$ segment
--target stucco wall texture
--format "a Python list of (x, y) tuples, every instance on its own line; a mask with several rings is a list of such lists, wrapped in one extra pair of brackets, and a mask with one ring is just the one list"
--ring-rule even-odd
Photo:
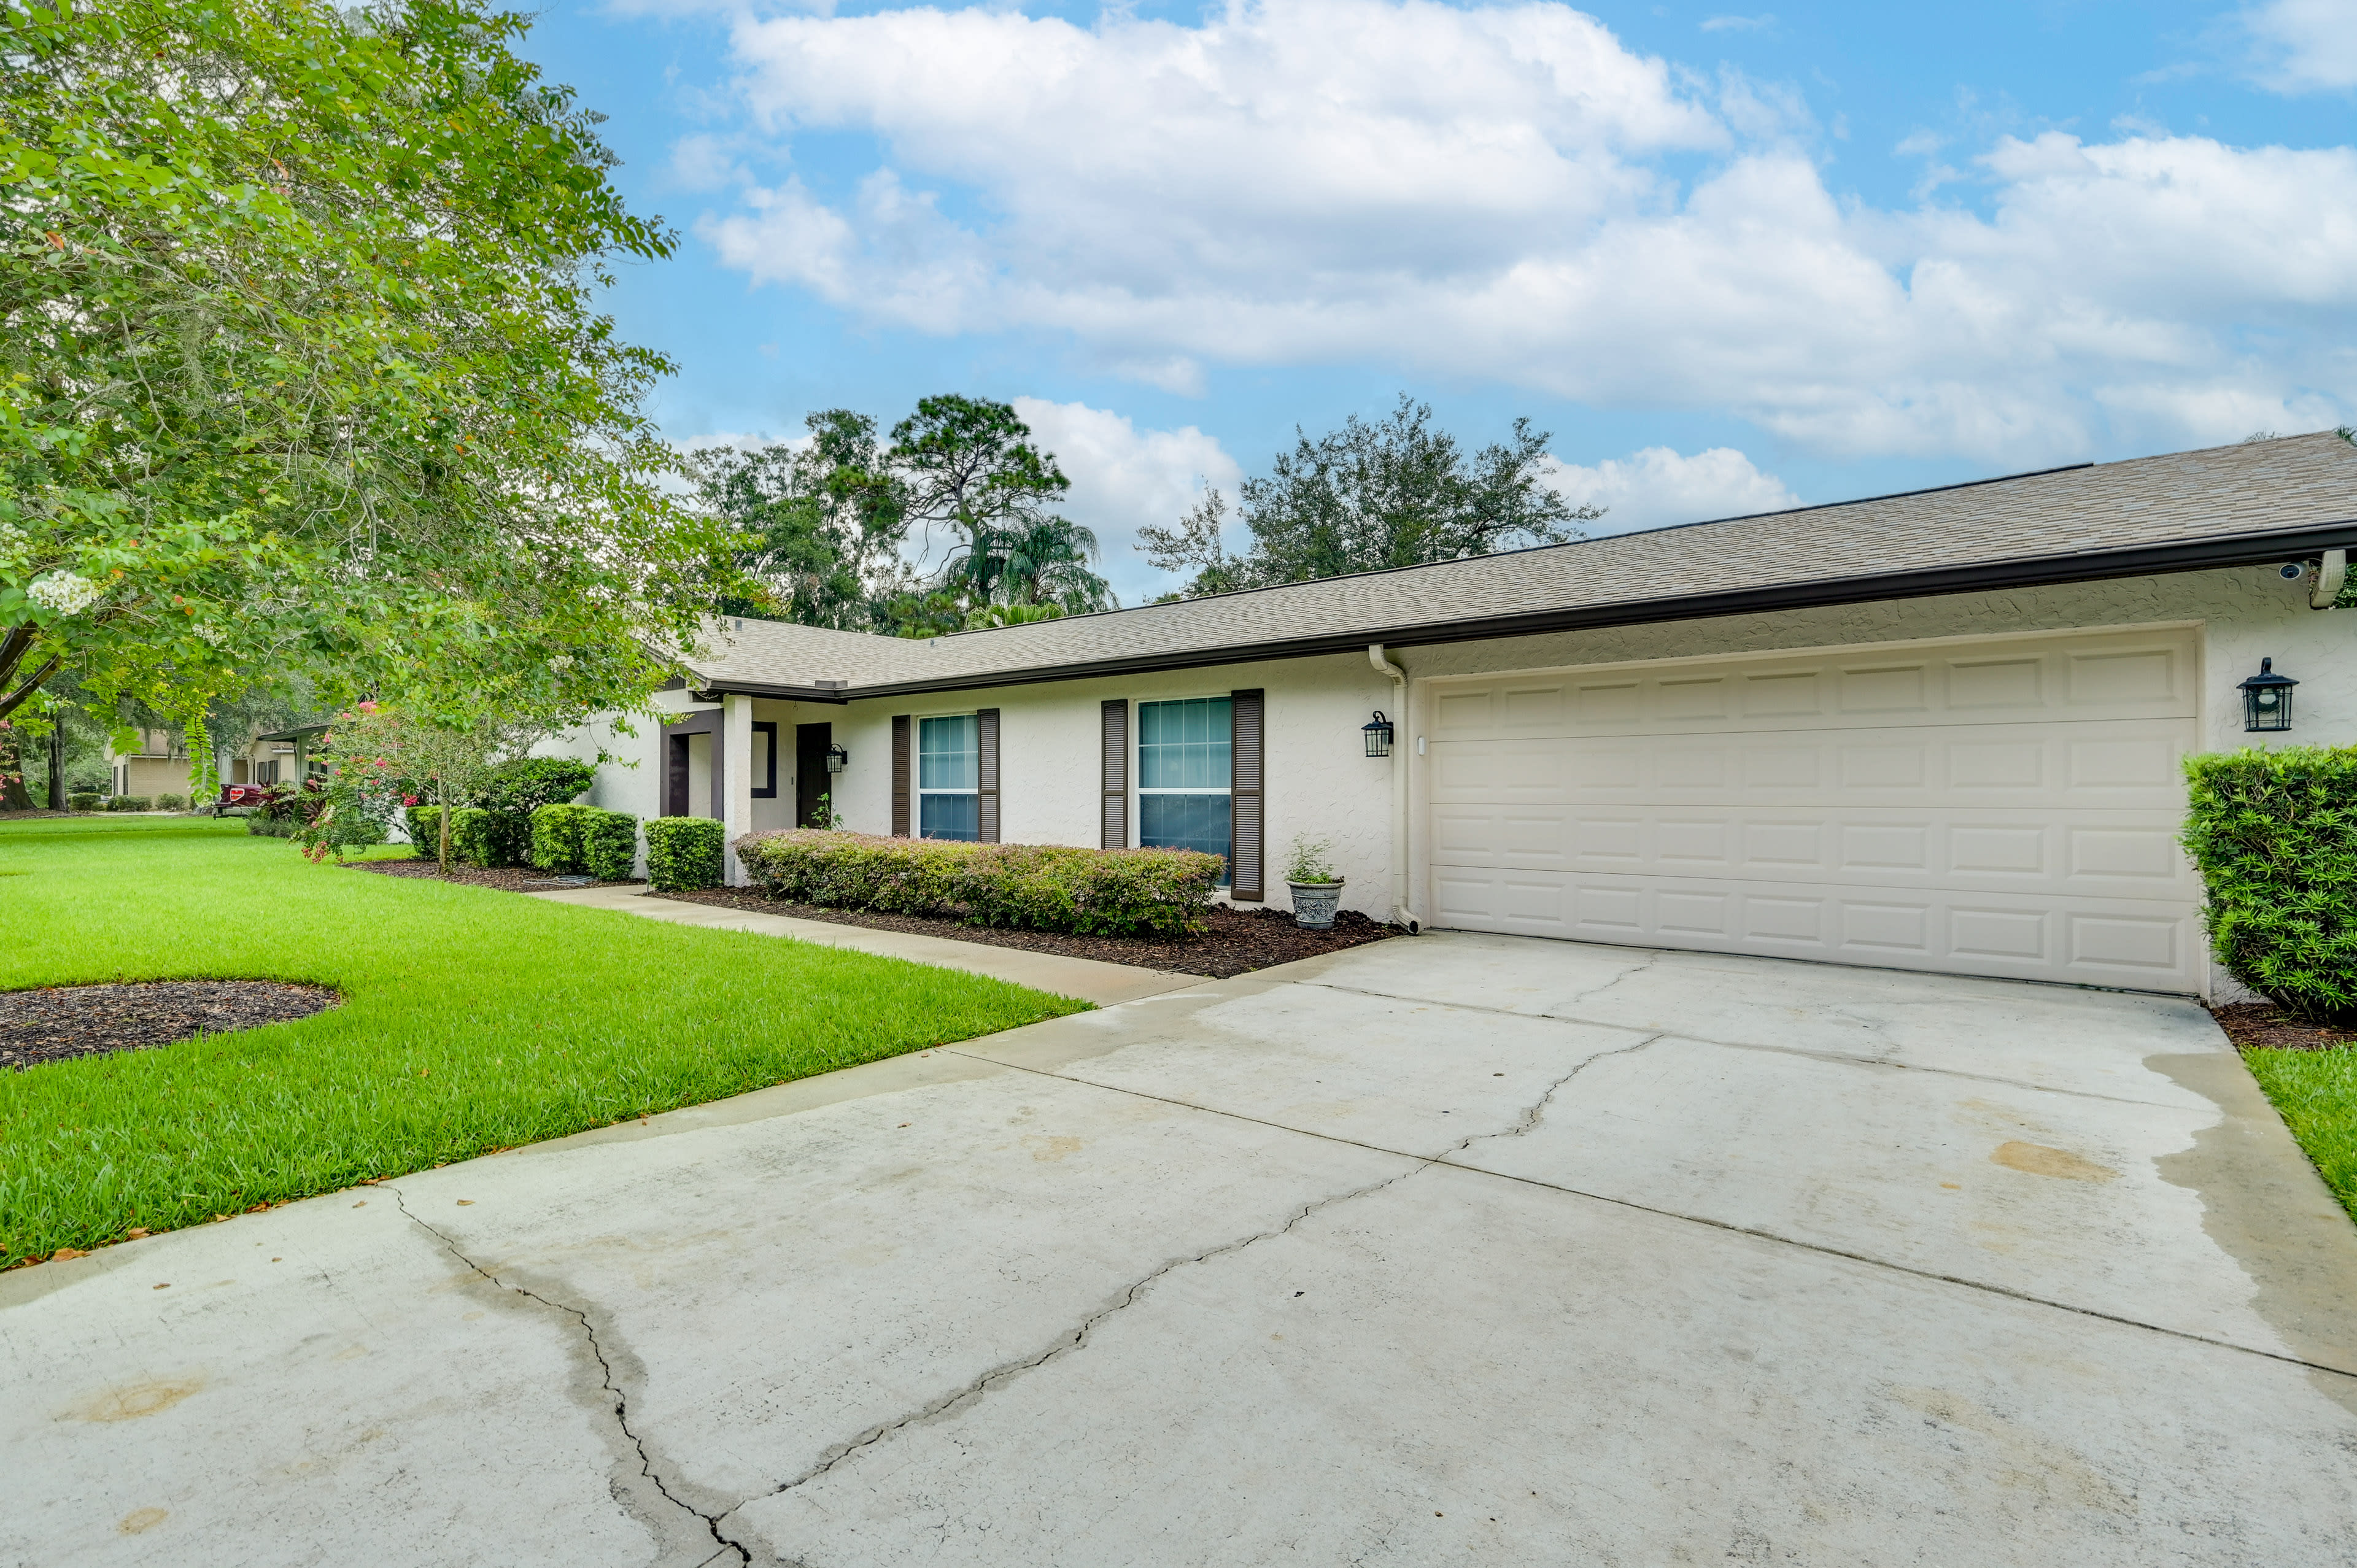
[[(785, 824), (792, 808), (794, 725), (827, 721), (851, 761), (832, 789), (846, 827), (869, 833), (889, 831), (891, 717), (1001, 710), (1002, 836), (1006, 842), (1096, 843), (1100, 703), (1116, 696), (1137, 703), (1264, 689), (1267, 695), (1266, 826), (1270, 904), (1284, 909), (1283, 857), (1296, 835), (1329, 839), (1348, 883), (1343, 906), (1380, 918), (1391, 907), (1392, 767), (1364, 757), (1361, 728), (1379, 708), (1394, 718), (1407, 759), (1410, 909), (1424, 911), (1425, 759), (1416, 755), (1430, 681), (1521, 671), (2084, 628), (2191, 624), (2202, 628), (2204, 745), (2221, 750), (2245, 745), (2237, 683), (2271, 656), (2278, 671), (2301, 679), (2290, 744), (2357, 744), (2357, 613), (2310, 610), (2305, 585), (2261, 566), (1984, 594), (1960, 595), (1390, 650), (1412, 679), (1406, 712), (1398, 711), (1392, 682), (1359, 654), (1242, 663), (1183, 671), (819, 704), (726, 698), (732, 785), (726, 815), (731, 834)], [(590, 757), (602, 746), (624, 760), (601, 769), (594, 803), (649, 817), (660, 810), (660, 725), (641, 720), (633, 737), (601, 723), (548, 748)], [(753, 801), (743, 767), (755, 718), (780, 724), (779, 800)], [(661, 695), (664, 708), (694, 706), (683, 693)]]

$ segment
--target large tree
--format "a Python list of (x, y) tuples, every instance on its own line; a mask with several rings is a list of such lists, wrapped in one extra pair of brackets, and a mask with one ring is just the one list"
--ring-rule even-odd
[(1314, 439), (1297, 430), (1295, 448), (1275, 456), (1269, 475), (1243, 481), (1239, 513), (1251, 536), (1244, 553), (1230, 554), (1223, 540), (1229, 503), (1215, 489), (1175, 527), (1141, 529), (1142, 550), (1161, 569), (1193, 571), (1183, 597), (1452, 560), (1581, 537), (1577, 523), (1601, 516), (1600, 509), (1573, 506), (1544, 480), (1548, 434), (1517, 417), (1510, 439), (1469, 454), (1449, 433), (1434, 427), (1430, 408), (1403, 394), (1393, 413), (1378, 422), (1350, 416), (1342, 428)]
[(328, 700), (416, 685), (484, 688), (569, 711), (636, 700), (661, 674), (648, 644), (686, 644), (733, 575), (726, 524), (674, 505), (660, 482), (673, 460), (640, 410), (666, 360), (619, 339), (595, 304), (615, 258), (667, 255), (669, 234), (623, 209), (590, 115), (509, 50), (525, 20), (470, 0), (398, 0), (345, 12), (316, 0), (0, 0), (0, 717), (21, 706), (49, 671), (70, 665), (89, 693), (191, 716), (266, 671), (307, 671)]
[(899, 553), (909, 529), (907, 486), (886, 462), (873, 417), (836, 408), (808, 415), (809, 439), (802, 444), (776, 443), (751, 449), (716, 447), (697, 452), (688, 460), (701, 503), (743, 535), (737, 562), (748, 579), (745, 590), (724, 602), (723, 610), (841, 629), (869, 629), (876, 620), (875, 606), (906, 587), (909, 573)]

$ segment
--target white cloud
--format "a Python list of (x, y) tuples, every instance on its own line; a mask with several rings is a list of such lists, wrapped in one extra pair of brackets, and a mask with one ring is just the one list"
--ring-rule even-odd
[(1172, 391), (1200, 391), (1207, 366), (1373, 364), (1396, 372), (1504, 380), (1577, 401), (1729, 412), (1819, 452), (1968, 456), (2018, 466), (2080, 456), (2097, 441), (2182, 445), (2336, 418), (2312, 389), (2357, 385), (2357, 151), (2233, 147), (2195, 137), (2005, 140), (1925, 179), (1977, 182), (1987, 206), (1882, 210), (1835, 196), (1811, 156), (1806, 104), (1730, 76), (1708, 81), (1625, 48), (1599, 22), (1556, 3), (1446, 5), (1430, 0), (1237, 0), (1192, 27), (1107, 12), (1092, 28), (996, 8), (738, 20), (740, 96), (756, 134), (789, 140), (802, 129), (872, 134), (880, 160), (845, 198), (752, 184), (697, 231), (753, 279), (804, 289), (864, 318), (941, 334), (1032, 329), (1069, 338), (1094, 362)]
[(2255, 74), (2263, 84), (2287, 94), (2317, 91), (2344, 91), (2357, 85), (2357, 6), (2349, 0), (2272, 0), (2243, 13), (2241, 19), (2251, 35), (2259, 59)]
[(1687, 457), (1668, 447), (1654, 446), (1591, 466), (1564, 464), (1550, 457), (1547, 482), (1570, 502), (1605, 507), (1605, 516), (1583, 526), (1590, 534), (1602, 535), (1783, 510), (1800, 505), (1799, 499), (1777, 478), (1761, 472), (1743, 452), (1725, 447), (1709, 448)]
[(1128, 417), (1077, 403), (1060, 403), (1020, 396), (1012, 401), (1019, 417), (1031, 427), (1037, 443), (1054, 456), (1072, 484), (1063, 512), (1097, 532), (1103, 553), (1098, 569), (1111, 580), (1125, 604), (1136, 604), (1171, 587), (1134, 547), (1140, 526), (1173, 524), (1198, 502), (1206, 483), (1232, 493), (1242, 471), (1215, 438), (1190, 425), (1173, 430), (1137, 430)]
[(1763, 30), (1774, 25), (1775, 17), (1768, 13), (1758, 16), (1723, 15), (1707, 17), (1698, 25), (1704, 32)]

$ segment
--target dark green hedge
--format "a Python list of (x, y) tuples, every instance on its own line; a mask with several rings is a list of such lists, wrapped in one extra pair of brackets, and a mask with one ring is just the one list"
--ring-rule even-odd
[(554, 804), (541, 806), (532, 816), (532, 865), (558, 875), (588, 875), (602, 880), (627, 880), (635, 865), (638, 825), (635, 816), (584, 805)]
[(107, 800), (106, 810), (114, 812), (144, 812), (151, 809), (151, 803), (148, 798), (124, 795), (116, 795)]
[(813, 829), (749, 834), (736, 846), (748, 875), (771, 897), (828, 907), (958, 918), (973, 924), (1089, 934), (1179, 937), (1202, 929), (1223, 863), (1221, 856), (1177, 849), (1096, 850), (1066, 846), (1006, 845), (890, 838)]
[(2186, 759), (2191, 807), (2183, 843), (2203, 875), (2208, 896), (2203, 917), (2217, 960), (2236, 979), (2298, 1016), (2326, 1021), (2357, 1020), (2357, 747), (2298, 747), (2272, 751), (2253, 748)]
[(721, 883), (724, 868), (725, 830), (721, 821), (691, 817), (658, 817), (644, 823), (648, 850), (648, 876), (652, 886), (659, 891), (683, 891), (713, 886)]
[(586, 817), (595, 808), (562, 803), (543, 805), (531, 814), (531, 864), (538, 869), (562, 875), (585, 875), (585, 857), (582, 836)]

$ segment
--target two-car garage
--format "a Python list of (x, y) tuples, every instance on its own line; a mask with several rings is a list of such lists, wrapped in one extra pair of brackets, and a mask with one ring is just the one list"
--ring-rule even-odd
[(2202, 988), (2199, 886), (2177, 844), (2184, 796), (2179, 759), (2198, 747), (2199, 633), (2173, 628), (1910, 643), (1435, 680), (1426, 689), (1429, 906), (1441, 927), (2179, 992)]

